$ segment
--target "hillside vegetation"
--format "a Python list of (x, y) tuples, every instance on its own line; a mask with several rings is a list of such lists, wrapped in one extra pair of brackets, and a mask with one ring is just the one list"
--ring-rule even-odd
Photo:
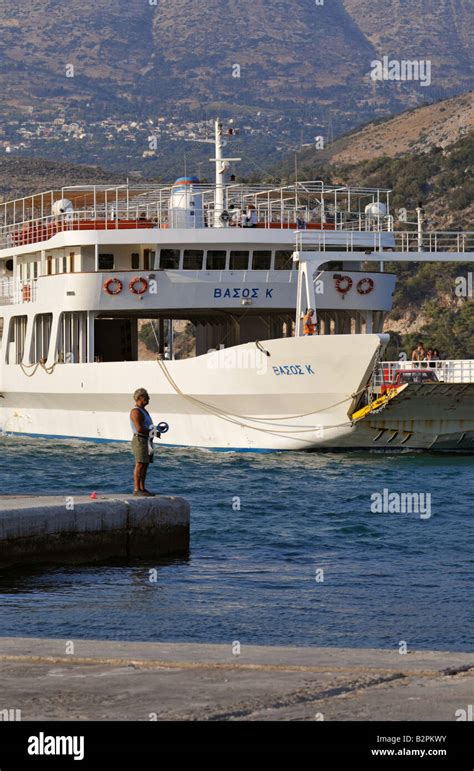
[[(355, 159), (360, 162), (381, 157), (399, 157), (407, 153), (416, 154), (428, 152), (434, 147), (449, 147), (468, 133), (474, 126), (474, 91), (465, 94), (412, 109), (397, 116), (368, 123), (360, 129), (338, 138), (319, 153), (321, 161), (335, 165), (341, 165), (353, 163)], [(312, 149), (302, 153), (302, 159), (312, 157)]]
[[(298, 178), (321, 179), (335, 183), (392, 189), (392, 213), (405, 207), (410, 222), (416, 221), (415, 209), (421, 202), (425, 212), (425, 227), (430, 230), (453, 231), (474, 231), (474, 131), (467, 126), (463, 138), (445, 147), (433, 146), (424, 152), (410, 152), (397, 157), (380, 156), (374, 159), (350, 164), (327, 163), (323, 166), (316, 150), (302, 153), (298, 161)], [(445, 264), (431, 263), (419, 266), (414, 263), (400, 264), (393, 263), (386, 267), (399, 276), (394, 301), (395, 310), (387, 318), (386, 330), (392, 333), (391, 355), (396, 357), (399, 351), (410, 351), (420, 339), (427, 346), (437, 347), (444, 357), (457, 357), (474, 358), (474, 304), (472, 296), (460, 297), (456, 293), (456, 279), (474, 274), (473, 263)], [(286, 166), (273, 169), (273, 174), (285, 179)], [(409, 226), (396, 220), (395, 229), (406, 230)], [(347, 137), (347, 154), (351, 153), (351, 137)], [(356, 146), (360, 138), (355, 137)], [(353, 157), (357, 157), (355, 148)]]

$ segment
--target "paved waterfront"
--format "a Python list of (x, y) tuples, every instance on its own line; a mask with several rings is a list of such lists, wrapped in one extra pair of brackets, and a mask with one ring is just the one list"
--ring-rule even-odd
[(54, 640), (26, 638), (0, 638), (0, 685), (3, 709), (21, 709), (22, 720), (279, 720), (455, 720), (457, 711), (469, 707), (474, 691), (474, 653), (410, 652), (402, 654), (394, 650), (242, 646), (238, 656), (234, 654), (232, 645), (213, 645)]

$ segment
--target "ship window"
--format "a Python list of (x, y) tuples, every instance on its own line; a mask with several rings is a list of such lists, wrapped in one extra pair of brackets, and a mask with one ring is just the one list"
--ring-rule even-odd
[(35, 280), (38, 276), (38, 263), (35, 261), (33, 264), (33, 277)]
[(39, 314), (35, 317), (33, 338), (32, 345), (32, 362), (37, 362), (41, 359), (47, 359), (48, 355), (51, 332), (52, 322), (53, 316), (51, 312), (47, 314)]
[(98, 270), (114, 270), (114, 254), (107, 254), (103, 253), (98, 255)]
[(249, 261), (249, 252), (245, 251), (230, 251), (230, 270), (247, 270)]
[(160, 255), (160, 268), (165, 269), (179, 269), (180, 249), (162, 249)]
[(224, 270), (226, 266), (226, 251), (222, 250), (208, 250), (206, 260), (206, 268), (209, 270)]
[(49, 255), (46, 259), (47, 265), (47, 274), (48, 276), (52, 275), (53, 271), (53, 258), (50, 256)]
[(69, 255), (69, 269), (72, 274), (75, 270), (75, 254), (74, 252), (70, 252)]
[(27, 315), (22, 316), (16, 316), (12, 318), (10, 322), (9, 341), (9, 347), (7, 359), (9, 364), (20, 364), (23, 359), (27, 325)]
[(252, 268), (255, 270), (269, 270), (271, 267), (271, 258), (272, 254), (271, 251), (254, 251), (253, 254)]
[(291, 270), (293, 267), (292, 251), (286, 251), (278, 250), (275, 254), (275, 270)]
[(203, 251), (201, 250), (186, 249), (184, 252), (183, 265), (183, 269), (190, 270), (201, 270), (203, 262)]
[(144, 249), (144, 270), (153, 270), (155, 261), (156, 252), (149, 249)]
[(67, 272), (67, 259), (65, 255), (62, 259), (62, 272), (65, 273)]
[(138, 270), (140, 265), (140, 257), (139, 253), (132, 253), (131, 256), (131, 269), (134, 270)]

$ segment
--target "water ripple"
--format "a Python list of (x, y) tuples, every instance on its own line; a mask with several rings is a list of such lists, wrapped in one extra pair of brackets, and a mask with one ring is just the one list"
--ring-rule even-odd
[[(62, 568), (11, 570), (0, 572), (0, 601), (2, 605), (0, 635), (13, 635), (108, 639), (231, 642), (237, 639), (246, 644), (397, 647), (401, 638), (412, 648), (472, 650), (473, 621), (470, 603), (474, 565), (473, 458), (406, 454), (347, 453), (254, 455), (185, 449), (162, 449), (150, 473), (149, 487), (190, 499), (192, 510), (192, 550), (189, 558)], [(0, 437), (0, 471), (1, 493), (50, 493), (129, 492), (133, 460), (127, 445)], [(426, 520), (411, 514), (372, 514), (370, 496), (385, 489), (397, 492), (422, 492), (431, 494), (432, 516)], [(150, 568), (157, 568), (157, 582), (150, 582)]]

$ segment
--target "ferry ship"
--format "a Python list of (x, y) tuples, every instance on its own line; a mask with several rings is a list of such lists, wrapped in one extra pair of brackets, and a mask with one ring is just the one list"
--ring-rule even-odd
[[(230, 163), (240, 160), (223, 157), (224, 148), (236, 130), (216, 120), (212, 140), (215, 183), (204, 183), (193, 177), (180, 177), (174, 184), (71, 186), (0, 204), (0, 427), (3, 433), (100, 441), (130, 441), (129, 416), (133, 392), (140, 386), (149, 390), (151, 414), (171, 426), (160, 442), (174, 446), (243, 451), (370, 449), (468, 451), (474, 449), (474, 361), (384, 362), (384, 320), (392, 307), (396, 276), (384, 268), (395, 262), (470, 262), (473, 258), (473, 233), (395, 231), (388, 190), (325, 185), (320, 179), (281, 186), (242, 184), (229, 175)], [(174, 348), (176, 327), (187, 320), (194, 335), (191, 353), (185, 356)], [(150, 328), (158, 352), (154, 360), (139, 360), (139, 339), (143, 328)], [(302, 321), (306, 308), (315, 308), (318, 335), (303, 335)]]

